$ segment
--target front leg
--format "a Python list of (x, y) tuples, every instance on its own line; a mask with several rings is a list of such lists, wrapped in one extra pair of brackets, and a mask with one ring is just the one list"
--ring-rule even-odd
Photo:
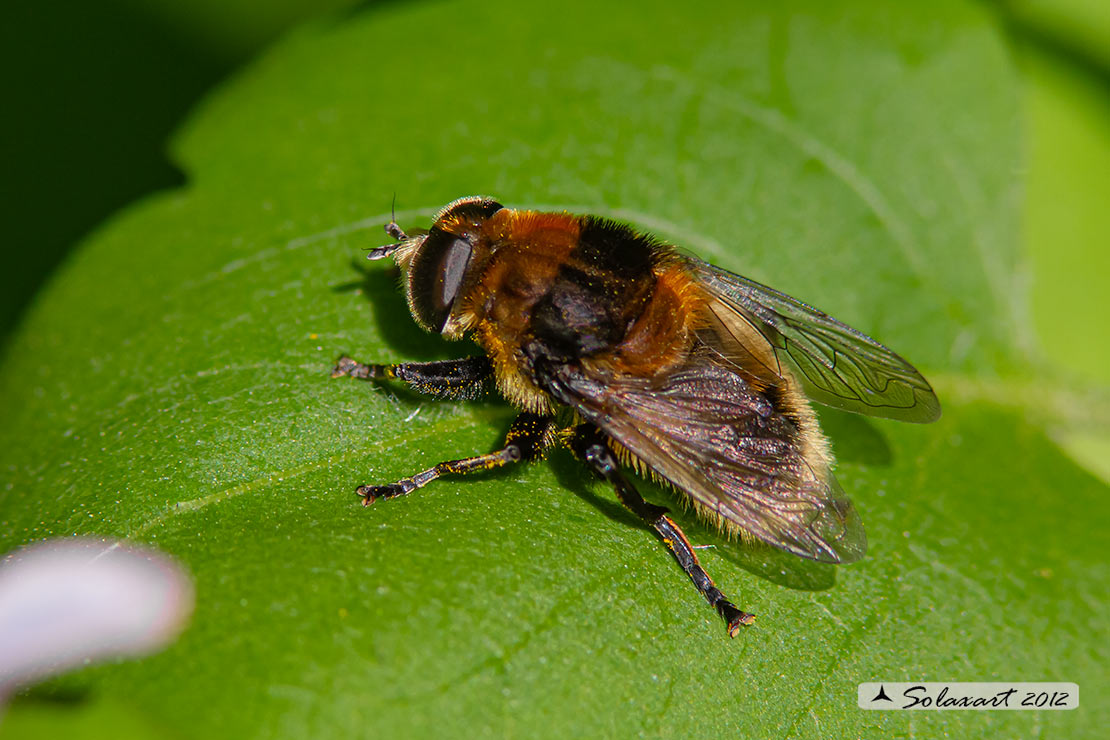
[(331, 373), (332, 378), (347, 376), (363, 380), (390, 379), (402, 380), (418, 392), (442, 398), (457, 399), (475, 399), (485, 389), (485, 383), (492, 375), (492, 365), (487, 357), (464, 358), (457, 360), (387, 365), (361, 363), (341, 355)]
[(366, 506), (379, 499), (387, 499), (407, 494), (446, 474), (462, 474), (493, 469), (507, 464), (537, 459), (554, 440), (554, 425), (552, 417), (523, 411), (515, 420), (508, 431), (503, 448), (491, 453), (439, 463), (433, 467), (391, 484), (359, 486), (356, 492), (363, 499), (362, 504)]

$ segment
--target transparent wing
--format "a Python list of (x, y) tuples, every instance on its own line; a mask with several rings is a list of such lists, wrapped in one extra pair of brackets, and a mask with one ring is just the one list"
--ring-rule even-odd
[[(747, 353), (757, 358), (767, 355), (752, 345), (756, 333), (771, 347), (776, 362), (784, 361), (797, 371), (797, 378), (807, 396), (820, 403), (858, 413), (910, 422), (932, 422), (941, 416), (940, 404), (930, 385), (916, 369), (895, 353), (864, 334), (798, 300), (764, 285), (693, 258), (688, 258), (691, 267), (711, 296), (710, 309), (714, 315), (716, 331), (728, 333), (728, 339), (739, 343)], [(766, 368), (781, 376), (781, 368)]]
[(708, 362), (693, 364), (653, 382), (625, 376), (595, 378), (580, 368), (565, 366), (554, 371), (547, 384), (550, 390), (587, 420), (599, 426), (649, 470), (698, 503), (706, 511), (772, 545), (801, 556), (825, 562), (842, 563), (859, 559), (866, 549), (866, 539), (858, 514), (828, 470), (813, 470), (801, 452), (797, 427), (786, 416), (774, 412), (767, 399), (751, 391), (751, 386), (728, 368)]

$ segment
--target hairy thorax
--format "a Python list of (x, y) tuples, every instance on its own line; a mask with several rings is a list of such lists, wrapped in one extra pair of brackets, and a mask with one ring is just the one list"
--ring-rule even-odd
[(612, 224), (560, 214), (501, 213), (489, 221), (484, 232), (484, 263), (464, 309), (464, 322), (492, 360), (500, 391), (517, 406), (538, 412), (552, 410), (552, 401), (537, 375), (543, 367), (573, 364), (589, 369), (592, 374), (625, 374), (649, 379), (681, 365), (690, 351), (704, 305), (701, 289), (671, 250)]

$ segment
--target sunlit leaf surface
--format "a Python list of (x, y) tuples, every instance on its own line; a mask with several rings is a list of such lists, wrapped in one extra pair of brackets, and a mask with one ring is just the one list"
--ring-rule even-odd
[[(51, 536), (105, 534), (159, 546), (189, 564), (197, 584), (194, 624), (169, 651), (143, 661), (92, 669), (18, 701), (9, 714), (8, 737), (85, 706), (88, 722), (133, 737), (878, 737), (1082, 737), (1105, 725), (1107, 564), (1097, 533), (1109, 529), (1107, 487), (1062, 454), (1042, 427), (1030, 336), (1017, 236), (1020, 158), (1018, 91), (1010, 60), (988, 16), (970, 3), (734, 3), (676, 8), (674, 3), (576, 4), (540, 12), (501, 2), (389, 4), (299, 30), (205, 100), (176, 136), (172, 151), (191, 183), (124, 211), (82, 247), (37, 303), (0, 369), (0, 546)], [(717, 263), (796, 295), (888, 343), (935, 381), (946, 410), (937, 425), (914, 426), (822, 413), (839, 455), (838, 477), (861, 511), (872, 544), (866, 560), (840, 570), (725, 541), (687, 515), (680, 517), (720, 586), (759, 621), (733, 641), (657, 541), (564, 454), (535, 466), (435, 484), (408, 498), (359, 509), (353, 488), (496, 445), (513, 412), (495, 400), (454, 406), (327, 376), (337, 354), (388, 361), (444, 358), (474, 352), (419, 333), (385, 266), (362, 262), (363, 249), (379, 245), (394, 192), (402, 225), (424, 225), (435, 208), (462, 194), (489, 193), (514, 206), (562, 207), (626, 219)], [(1076, 681), (1086, 693), (1074, 712), (882, 713), (856, 709), (856, 684), (879, 680)]]

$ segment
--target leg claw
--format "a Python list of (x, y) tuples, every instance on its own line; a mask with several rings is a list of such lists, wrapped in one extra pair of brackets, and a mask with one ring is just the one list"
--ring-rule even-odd
[(361, 497), (363, 506), (368, 506), (380, 498), (390, 498), (402, 495), (410, 491), (403, 486), (395, 483), (396, 484), (378, 485), (366, 485), (358, 487), (356, 490), (357, 495)]
[(733, 606), (729, 605), (732, 608), (725, 610), (728, 613), (722, 613), (726, 620), (728, 633), (730, 637), (735, 638), (739, 633), (742, 626), (749, 626), (755, 622), (755, 615), (744, 612)]
[(331, 372), (331, 377), (336, 378), (349, 375), (353, 376), (361, 364), (346, 355), (340, 356)]
[(752, 625), (755, 620), (755, 615), (742, 611), (731, 602), (726, 599), (722, 599), (716, 605), (717, 611), (724, 620), (726, 624), (726, 628), (730, 637), (735, 638), (739, 633), (742, 627)]

